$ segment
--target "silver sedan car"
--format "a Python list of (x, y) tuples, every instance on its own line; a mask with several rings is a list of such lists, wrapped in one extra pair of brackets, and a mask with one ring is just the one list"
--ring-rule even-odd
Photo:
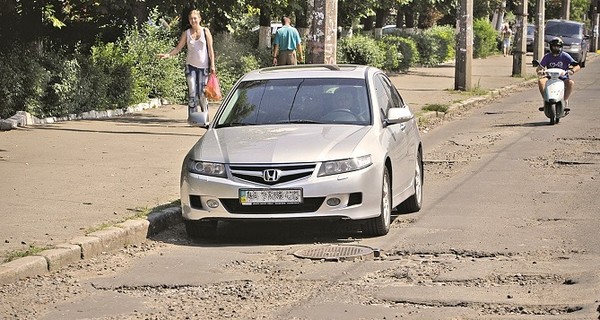
[(218, 221), (232, 219), (292, 220), (311, 219), (327, 219), (359, 221), (361, 233), (370, 236), (379, 236), (388, 234), (392, 220), (392, 212), (395, 208), (403, 212), (418, 212), (422, 205), (423, 172), (422, 145), (415, 117), (385, 73), (374, 67), (354, 65), (297, 65), (265, 68), (248, 73), (237, 82), (223, 102), (210, 124), (206, 113), (194, 113), (190, 121), (208, 129), (186, 156), (182, 167), (180, 184), (182, 212), (188, 236), (193, 237), (209, 236), (215, 232)]

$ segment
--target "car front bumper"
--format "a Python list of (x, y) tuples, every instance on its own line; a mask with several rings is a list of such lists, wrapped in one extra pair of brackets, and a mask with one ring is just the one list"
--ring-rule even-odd
[[(358, 220), (380, 216), (383, 170), (381, 166), (373, 164), (368, 167), (357, 171), (324, 177), (316, 177), (317, 168), (309, 178), (276, 186), (268, 187), (238, 180), (200, 175), (183, 170), (181, 177), (181, 202), (183, 218), (187, 220), (218, 219), (280, 219), (335, 218)], [(240, 201), (240, 189), (301, 189), (304, 202), (300, 204), (242, 205)], [(334, 198), (339, 199), (339, 204), (335, 204)]]

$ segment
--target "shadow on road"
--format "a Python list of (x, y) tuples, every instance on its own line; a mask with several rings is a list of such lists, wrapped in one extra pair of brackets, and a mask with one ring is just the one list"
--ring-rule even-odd
[[(225, 220), (218, 223), (216, 234), (203, 238), (189, 238), (186, 233), (184, 224), (180, 223), (164, 231), (150, 237), (150, 239), (157, 241), (179, 245), (209, 247), (277, 245), (318, 244), (322, 243), (333, 244), (343, 244), (357, 241), (367, 237), (360, 232), (361, 223), (354, 221), (326, 220), (314, 221), (268, 221), (264, 220), (256, 221), (237, 221)], [(397, 216), (392, 216), (393, 220)]]

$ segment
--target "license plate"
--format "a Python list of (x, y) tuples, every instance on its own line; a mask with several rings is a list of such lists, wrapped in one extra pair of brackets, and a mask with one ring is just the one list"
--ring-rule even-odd
[(303, 202), (302, 189), (241, 189), (239, 192), (239, 200), (242, 205), (276, 205), (295, 204), (299, 204)]

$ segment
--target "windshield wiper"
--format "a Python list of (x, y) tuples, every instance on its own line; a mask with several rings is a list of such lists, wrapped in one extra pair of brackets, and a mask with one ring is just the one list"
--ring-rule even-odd
[(297, 119), (293, 120), (286, 120), (275, 122), (278, 124), (290, 123), (291, 124), (301, 124), (305, 123), (310, 124), (322, 124), (323, 122), (316, 121), (312, 120), (304, 119)]
[(215, 127), (219, 128), (226, 127), (232, 127), (243, 126), (256, 125), (252, 123), (250, 123), (232, 122), (230, 123), (226, 123), (220, 124)]

